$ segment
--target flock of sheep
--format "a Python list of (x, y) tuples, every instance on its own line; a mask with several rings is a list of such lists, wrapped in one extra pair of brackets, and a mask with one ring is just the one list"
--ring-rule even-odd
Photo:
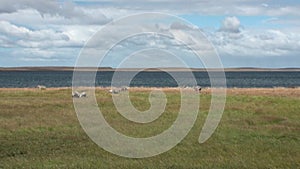
[[(121, 92), (128, 91), (128, 87), (123, 87), (119, 88), (113, 88), (107, 91), (110, 93), (113, 94), (119, 94)], [(87, 97), (87, 96), (86, 92), (80, 92), (76, 91), (72, 93), (72, 97), (80, 98), (83, 97)], [(184, 87), (186, 88), (190, 88), (194, 90), (195, 91), (200, 93), (202, 88), (200, 86), (196, 86), (194, 87)]]
[[(109, 93), (114, 94), (119, 94), (121, 92), (128, 91), (128, 87), (122, 87), (120, 88), (113, 88), (108, 91)], [(82, 92), (74, 91), (76, 92), (72, 92), (72, 97), (78, 98), (87, 97), (87, 96), (86, 92)], [(186, 88), (190, 88), (200, 93), (202, 88), (199, 86), (195, 86), (193, 87), (183, 87)], [(45, 90), (46, 88), (46, 86), (39, 85), (35, 87), (39, 89), (41, 90)]]

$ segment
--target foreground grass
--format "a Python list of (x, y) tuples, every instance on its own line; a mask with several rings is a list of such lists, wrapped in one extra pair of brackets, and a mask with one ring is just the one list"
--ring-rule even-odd
[[(250, 95), (232, 93), (228, 95), (225, 111), (219, 127), (211, 138), (202, 145), (197, 142), (201, 129), (210, 105), (210, 94), (201, 94), (201, 108), (196, 124), (184, 140), (171, 150), (158, 156), (142, 159), (127, 159), (108, 153), (91, 141), (82, 129), (76, 117), (70, 95), (71, 91), (67, 89), (61, 90), (42, 91), (28, 90), (0, 90), (0, 168), (300, 168), (300, 102), (299, 93), (286, 95), (269, 96), (264, 94)], [(168, 102), (166, 112), (157, 120), (149, 124), (144, 125), (131, 123), (119, 115), (113, 106), (111, 95), (105, 91), (99, 90), (97, 94), (98, 103), (108, 122), (117, 130), (127, 135), (137, 137), (146, 137), (157, 134), (168, 128), (176, 118), (179, 107), (180, 95), (174, 91), (167, 91)], [(148, 91), (136, 91), (131, 93), (131, 99), (134, 105), (140, 110), (146, 110), (150, 106), (148, 102)]]

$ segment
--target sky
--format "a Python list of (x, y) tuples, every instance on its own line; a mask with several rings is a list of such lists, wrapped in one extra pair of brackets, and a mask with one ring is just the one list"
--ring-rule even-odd
[[(37, 1), (33, 0), (15, 0), (13, 4), (10, 0), (0, 0), (0, 67), (37, 66), (74, 66), (82, 48), (95, 33), (109, 23), (125, 16), (147, 12), (160, 12), (177, 16), (186, 20), (200, 29), (216, 49), (224, 67), (256, 67), (275, 68), (300, 67), (300, 0), (224, 0), (220, 1), (214, 0), (145, 0), (141, 1), (135, 0), (88, 0), (84, 1), (50, 0)], [(108, 58), (105, 66), (115, 66), (112, 59)], [(144, 37), (140, 37), (141, 44), (151, 42)], [(121, 48), (117, 55), (123, 55)], [(201, 67), (192, 63), (191, 67)], [(111, 53), (108, 57), (114, 57)]]

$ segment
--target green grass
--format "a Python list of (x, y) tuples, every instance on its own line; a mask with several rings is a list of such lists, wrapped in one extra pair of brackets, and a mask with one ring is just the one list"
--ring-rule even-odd
[[(200, 145), (197, 141), (210, 104), (210, 98), (208, 94), (201, 95), (201, 104), (200, 113), (195, 125), (185, 139), (169, 151), (154, 157), (142, 159), (130, 159), (117, 156), (105, 151), (92, 142), (82, 129), (76, 117), (72, 102), (71, 90), (52, 90), (40, 91), (12, 90), (8, 91), (0, 90), (0, 168), (173, 168), (277, 168), (300, 168), (300, 98), (287, 96), (233, 95), (228, 95), (224, 115), (214, 135), (206, 142)], [(97, 97), (98, 103), (107, 121), (117, 130), (127, 135), (137, 137), (148, 137), (159, 133), (168, 128), (176, 118), (179, 108), (180, 94), (174, 91), (167, 91), (168, 102), (166, 111), (160, 118), (149, 124), (136, 124), (128, 121), (119, 114), (113, 106), (111, 95), (105, 91), (97, 91)], [(148, 99), (149, 91), (131, 92), (131, 99), (134, 105), (140, 110), (146, 110), (149, 106)]]

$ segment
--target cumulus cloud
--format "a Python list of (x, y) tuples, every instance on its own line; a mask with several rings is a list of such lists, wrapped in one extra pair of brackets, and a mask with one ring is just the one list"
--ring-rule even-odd
[(222, 25), (220, 29), (220, 31), (223, 31), (233, 33), (239, 33), (240, 31), (241, 24), (238, 18), (234, 16), (230, 17), (227, 17), (223, 20)]
[[(131, 13), (130, 11), (140, 12), (147, 11), (156, 11), (176, 14), (195, 13), (219, 15), (268, 15), (273, 16), (294, 15), (299, 16), (300, 14), (299, 6), (287, 5), (284, 0), (275, 0), (269, 4), (263, 3), (259, 0), (227, 0), (221, 1), (213, 0), (209, 1), (205, 0), (191, 0), (188, 2), (180, 0), (146, 0), (142, 1), (136, 0), (113, 0), (109, 1), (103, 0), (79, 1), (75, 1), (39, 0), (17, 0), (13, 3), (8, 0), (0, 0), (0, 13), (9, 13), (16, 12), (23, 9), (35, 9), (42, 15), (48, 14), (55, 15), (60, 15), (69, 18), (75, 17), (84, 18), (87, 16), (84, 12), (83, 8), (77, 4), (84, 4), (89, 9), (105, 10), (108, 9), (112, 10), (116, 9), (120, 11), (120, 15), (115, 13), (111, 15), (123, 16), (125, 11)], [(277, 5), (271, 5), (273, 4), (279, 4)]]
[(106, 8), (114, 8), (130, 10), (139, 11), (155, 11), (166, 12), (175, 14), (194, 13), (199, 13), (209, 15), (247, 15), (268, 15), (272, 16), (295, 15), (300, 16), (299, 6), (292, 5), (286, 3), (286, 0), (274, 0), (268, 4), (264, 3), (260, 0), (225, 0), (221, 1), (215, 0), (189, 0), (188, 2), (180, 0), (142, 0), (144, 1), (136, 0), (110, 0), (108, 4), (106, 0), (90, 0), (88, 1), (81, 1), (86, 3), (91, 1), (90, 5), (94, 7), (96, 6), (100, 7), (103, 6)]
[[(1, 0), (0, 3), (0, 13), (11, 13), (19, 11), (17, 10), (32, 8), (30, 9), (34, 9), (38, 11), (42, 14), (47, 14), (45, 13), (52, 14), (62, 14), (63, 8), (59, 5), (57, 1), (53, 0), (40, 1), (32, 0), (18, 0), (13, 3), (9, 0)], [(71, 10), (73, 9), (68, 9)]]
[(258, 57), (287, 56), (291, 56), (300, 54), (299, 48), (300, 48), (299, 40), (300, 38), (300, 32), (287, 32), (278, 30), (270, 29), (258, 31), (252, 30), (246, 30), (240, 33), (240, 35), (235, 38), (232, 38), (229, 33), (219, 32), (209, 36), (209, 38), (217, 48), (221, 55), (227, 55), (243, 57), (254, 57), (254, 58)]
[[(209, 30), (205, 32), (220, 53), (221, 57), (228, 55), (246, 58), (262, 56), (290, 56), (299, 54), (300, 44), (299, 20), (300, 12), (300, 4), (296, 2), (288, 3), (284, 0), (275, 0), (266, 4), (259, 0), (226, 0), (222, 1), (210, 0), (192, 0), (188, 2), (180, 0), (147, 0), (143, 1), (135, 0), (114, 0), (110, 1), (102, 0), (81, 0), (77, 1), (55, 0), (17, 0), (13, 2), (8, 0), (0, 0), (0, 48), (2, 48), (1, 55), (13, 56), (16, 60), (22, 58), (22, 61), (32, 62), (36, 60), (43, 61), (57, 61), (57, 63), (67, 63), (68, 60), (74, 60), (78, 54), (79, 50), (90, 37), (105, 24), (114, 19), (139, 12), (147, 12), (151, 11), (164, 12), (177, 15), (188, 14), (231, 16), (226, 18), (222, 21), (219, 29)], [(155, 45), (167, 49), (169, 45), (180, 50), (180, 45), (172, 41), (165, 42), (165, 40), (160, 38), (155, 38), (151, 40), (140, 37), (126, 42), (142, 48), (146, 46), (151, 47)], [(241, 22), (237, 16), (247, 16), (269, 16), (270, 19), (262, 21), (262, 25), (267, 27), (260, 28), (258, 27), (249, 29), (246, 24)], [(186, 30), (186, 26), (179, 23), (175, 23), (171, 25), (157, 25), (157, 28), (164, 32), (171, 34)], [(128, 31), (131, 27), (125, 27), (119, 31)], [(112, 34), (106, 36), (118, 36), (118, 31)], [(278, 26), (284, 25), (284, 28)], [(126, 45), (122, 49), (126, 49)]]
[(104, 24), (110, 21), (111, 21), (111, 19), (106, 17), (104, 14), (99, 11), (99, 10), (93, 13), (92, 13), (87, 9), (81, 7), (71, 2), (72, 1), (59, 2), (55, 0), (41, 0), (43, 1), (37, 0), (39, 1), (33, 0), (17, 0), (17, 1), (13, 3), (9, 0), (1, 0), (0, 3), (0, 13), (11, 13), (20, 12), (18, 11), (29, 9), (38, 11), (43, 18), (47, 15), (54, 16), (60, 16), (70, 21), (66, 21), (68, 22), (74, 22), (77, 24)]
[(63, 40), (68, 41), (69, 39), (69, 38), (66, 34), (59, 32), (55, 32), (52, 30), (46, 30), (34, 31), (30, 30), (27, 28), (20, 26), (19, 27), (10, 23), (6, 21), (0, 21), (0, 32), (9, 36), (25, 40), (39, 40), (37, 41), (46, 40)]
[(79, 41), (76, 41), (68, 35), (70, 33), (68, 32), (56, 31), (52, 29), (32, 30), (22, 26), (18, 26), (6, 21), (0, 21), (0, 34), (1, 32), (0, 41), (0, 46), (5, 47), (23, 47), (27, 48), (48, 47), (74, 47), (78, 46), (82, 47), (83, 43)]

